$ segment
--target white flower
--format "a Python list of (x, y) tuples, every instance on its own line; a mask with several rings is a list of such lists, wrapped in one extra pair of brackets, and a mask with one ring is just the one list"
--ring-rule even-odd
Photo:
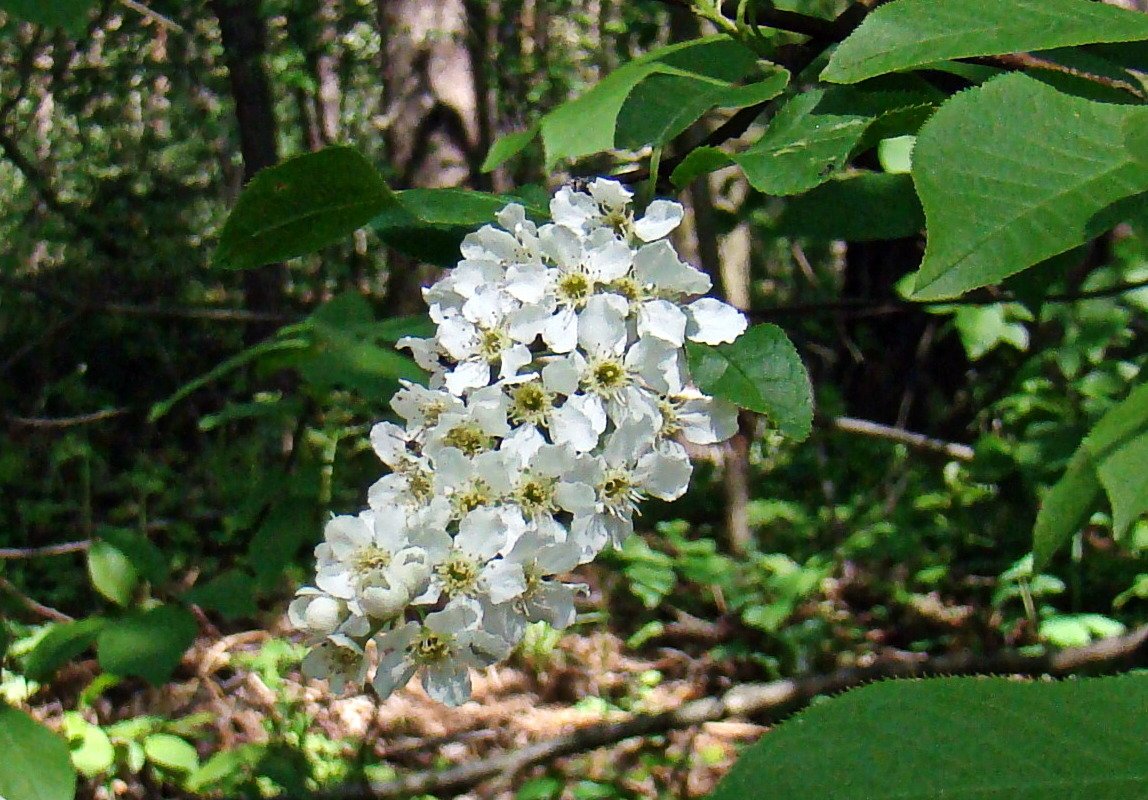
[(368, 668), (368, 663), (363, 648), (349, 637), (341, 634), (333, 634), (311, 650), (303, 660), (301, 666), (304, 675), (310, 678), (328, 680), (332, 693), (341, 694), (348, 684), (357, 685), (364, 681)]
[(475, 604), (462, 601), (449, 603), (443, 610), (429, 614), (422, 622), (411, 621), (379, 634), (375, 639), (380, 658), (371, 684), (381, 699), (387, 697), (396, 689), (405, 686), (418, 669), (423, 669), (423, 686), (432, 698), (447, 705), (458, 706), (470, 698), (469, 668), (484, 668), (510, 654), (510, 644), (479, 628), (480, 614)]

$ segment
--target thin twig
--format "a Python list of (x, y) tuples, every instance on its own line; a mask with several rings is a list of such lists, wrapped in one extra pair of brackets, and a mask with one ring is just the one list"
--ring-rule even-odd
[(118, 0), (121, 4), (130, 9), (166, 28), (170, 29), (182, 34), (186, 34), (186, 30), (180, 25), (169, 18), (140, 3), (135, 0)]
[(975, 454), (973, 448), (967, 445), (949, 442), (906, 430), (852, 417), (836, 417), (825, 421), (828, 426), (843, 432), (857, 434), (903, 444), (913, 449), (945, 456), (951, 459), (966, 462), (973, 462)]
[(11, 595), (24, 607), (41, 617), (60, 622), (72, 622), (74, 618), (55, 609), (40, 603), (25, 594), (4, 577), (0, 575), (0, 588)]
[(125, 408), (116, 408), (67, 417), (45, 418), (32, 418), (6, 414), (5, 419), (11, 424), (21, 427), (45, 429), (58, 429), (74, 427), (98, 422), (124, 415), (129, 411)]
[(82, 540), (32, 548), (0, 548), (0, 559), (27, 559), (40, 557), (61, 555), (84, 551), (90, 548), (91, 540)]
[(829, 674), (757, 684), (737, 685), (721, 696), (691, 701), (673, 710), (655, 714), (635, 714), (621, 720), (597, 723), (578, 728), (567, 734), (486, 759), (446, 769), (418, 772), (396, 780), (344, 787), (311, 795), (310, 800), (376, 800), (463, 791), (490, 778), (517, 771), (562, 756), (589, 751), (634, 737), (655, 735), (736, 716), (749, 717), (768, 724), (795, 712), (819, 695), (834, 694), (878, 679), (993, 674), (1064, 676), (1079, 672), (1115, 672), (1148, 663), (1148, 625), (1125, 635), (1078, 648), (1029, 656), (1012, 650), (989, 655), (962, 653), (932, 657), (908, 653), (884, 659), (868, 666), (847, 668)]

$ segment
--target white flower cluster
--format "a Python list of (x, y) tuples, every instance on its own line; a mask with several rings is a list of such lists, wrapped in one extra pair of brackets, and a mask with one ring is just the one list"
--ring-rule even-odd
[(563, 628), (574, 622), (577, 587), (558, 578), (631, 534), (637, 505), (646, 495), (672, 501), (686, 492), (692, 469), (681, 439), (701, 445), (723, 441), (736, 431), (736, 408), (693, 387), (683, 350), (686, 340), (715, 344), (733, 341), (747, 326), (741, 312), (713, 298), (694, 299), (712, 286), (707, 275), (682, 261), (665, 237), (682, 221), (681, 205), (657, 199), (638, 220), (628, 206), (632, 194), (617, 182), (598, 178), (584, 192), (563, 187), (550, 202), (553, 222), (537, 227), (515, 203), (496, 215), (500, 227), (487, 226), (465, 238), (458, 267), (424, 293), (438, 331), (433, 338), (402, 340), (430, 375), (429, 388), (408, 383), (392, 398), (392, 408), (406, 424), (378, 423), (371, 432), (372, 446), (390, 471), (369, 489), (369, 510), (330, 520), (318, 549), (316, 586), (302, 588), (288, 610), (292, 624), (312, 635), (315, 647), (303, 662), (305, 673), (330, 679), (334, 690), (365, 679), (371, 662), (377, 663), (371, 683), (381, 697), (406, 684), (419, 669), (430, 697), (455, 706), (470, 695), (469, 667), (482, 668), (506, 657), (532, 621)]

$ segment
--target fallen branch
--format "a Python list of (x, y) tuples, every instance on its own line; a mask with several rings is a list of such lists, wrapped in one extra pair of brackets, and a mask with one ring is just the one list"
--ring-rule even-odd
[(55, 609), (40, 603), (22, 592), (15, 585), (0, 575), (0, 589), (8, 593), (25, 608), (41, 617), (60, 622), (72, 622), (74, 618)]
[(674, 710), (655, 714), (637, 714), (618, 721), (597, 723), (578, 728), (562, 736), (487, 759), (442, 770), (418, 772), (396, 780), (344, 787), (310, 796), (316, 800), (376, 800), (463, 791), (489, 778), (511, 776), (532, 765), (617, 743), (629, 738), (656, 735), (730, 717), (749, 717), (764, 723), (775, 722), (808, 704), (815, 696), (837, 693), (880, 679), (962, 675), (995, 674), (1063, 676), (1080, 672), (1115, 672), (1148, 663), (1148, 625), (1125, 635), (1083, 647), (1030, 656), (1012, 650), (990, 655), (963, 653), (931, 657), (912, 653), (885, 658), (867, 666), (842, 669), (827, 675), (735, 686), (719, 698), (706, 698), (688, 702)]
[(25, 417), (9, 414), (5, 415), (5, 419), (14, 426), (38, 429), (61, 429), (96, 423), (124, 415), (129, 411), (125, 408), (116, 408), (67, 417), (55, 417), (51, 418), (37, 417)]

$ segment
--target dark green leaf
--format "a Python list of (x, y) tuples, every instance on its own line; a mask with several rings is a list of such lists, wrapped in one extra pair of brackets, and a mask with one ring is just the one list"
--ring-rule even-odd
[(1057, 482), (1044, 499), (1034, 527), (1034, 571), (1040, 571), (1060, 547), (1082, 528), (1094, 510), (1103, 487), (1113, 507), (1113, 527), (1117, 537), (1123, 536), (1135, 518), (1148, 511), (1148, 471), (1143, 468), (1148, 462), (1148, 384), (1143, 384), (1132, 391), (1128, 398), (1104, 415), (1074, 454), (1063, 477)]
[(370, 223), (383, 241), (400, 252), (412, 258), (442, 266), (452, 266), (460, 260), (459, 246), (466, 235), (486, 224), (494, 223), (496, 213), (512, 202), (525, 205), (529, 215), (536, 219), (546, 219), (547, 211), (524, 202), (522, 198), (506, 195), (497, 195), (458, 189), (412, 189), (395, 193), (395, 203), (391, 204)]
[(1148, 734), (1148, 675), (1130, 675), (1112, 678), (1023, 683), (1003, 678), (952, 678), (876, 683), (813, 706), (766, 735), (740, 758), (712, 796), (712, 800), (743, 800), (756, 797), (799, 798), (814, 800), (987, 800), (991, 797), (1012, 800), (1141, 800), (1148, 795), (1148, 764), (1143, 744)]
[(666, 69), (649, 75), (631, 90), (617, 116), (614, 143), (619, 148), (638, 149), (645, 145), (662, 146), (680, 134), (714, 106), (739, 107), (761, 103), (780, 94), (788, 83), (789, 73), (782, 70), (764, 81), (744, 86), (731, 86), (729, 82)]
[(227, 620), (254, 616), (257, 611), (257, 606), (254, 599), (254, 577), (244, 571), (236, 569), (221, 573), (202, 585), (198, 585), (184, 595), (185, 601), (219, 613)]
[(1148, 125), (1144, 125), (1143, 117), (1130, 115), (1125, 122), (1124, 141), (1126, 147), (1132, 158), (1142, 165), (1148, 166)]
[(823, 182), (843, 167), (854, 148), (860, 143), (872, 118), (856, 114), (819, 113), (818, 106), (826, 94), (822, 89), (796, 95), (777, 114), (762, 137), (749, 148), (732, 157), (743, 169), (747, 179), (757, 190), (770, 195), (785, 195), (803, 192)]
[(194, 641), (197, 631), (195, 619), (186, 609), (172, 605), (164, 605), (142, 612), (132, 613), (106, 625), (98, 636), (97, 651), (101, 667), (107, 671), (120, 676), (134, 675), (144, 678), (154, 685), (159, 685), (167, 681), (187, 649)]
[(753, 52), (723, 34), (671, 45), (653, 51), (618, 68), (581, 96), (557, 108), (542, 119), (540, 127), (548, 166), (564, 159), (571, 159), (613, 149), (618, 116), (630, 92), (644, 79), (652, 74), (669, 70), (730, 83), (739, 80), (753, 67), (755, 60)]
[(21, 711), (0, 703), (0, 768), (0, 796), (6, 800), (72, 800), (75, 794), (76, 776), (69, 757), (69, 748), (63, 739)]
[(34, 681), (43, 682), (49, 680), (58, 668), (91, 647), (107, 621), (100, 617), (90, 617), (76, 621), (58, 624), (52, 627), (36, 645), (28, 657), (26, 668), (27, 677)]
[(396, 200), (376, 170), (360, 153), (350, 147), (332, 147), (300, 156), (259, 172), (241, 194), (223, 229), (214, 258), (216, 265), (231, 269), (246, 269), (306, 254), (338, 241), (368, 223)]
[(159, 584), (166, 580), (168, 573), (167, 560), (161, 550), (145, 536), (130, 529), (101, 526), (97, 531), (98, 537), (112, 545), (127, 557), (132, 566), (140, 577), (154, 584)]
[(84, 32), (91, 11), (94, 5), (94, 0), (0, 0), (0, 10), (21, 19), (47, 27), (60, 27), (74, 35)]
[(810, 434), (813, 412), (812, 390), (809, 377), (793, 344), (778, 326), (770, 324), (752, 326), (733, 343), (712, 347), (691, 343), (687, 345), (691, 375), (702, 391), (740, 406), (766, 415), (783, 434), (800, 441)]
[(900, 174), (863, 173), (826, 182), (804, 194), (789, 199), (776, 223), (776, 231), (783, 235), (825, 240), (864, 241), (901, 238), (916, 235), (924, 228), (924, 216), (910, 176)]
[(732, 157), (718, 148), (706, 146), (693, 149), (673, 171), (670, 177), (672, 183), (679, 188), (683, 188), (691, 183), (698, 177), (731, 165), (735, 163)]
[(286, 498), (275, 504), (251, 540), (248, 551), (249, 561), (257, 576), (262, 579), (277, 576), (284, 567), (291, 563), (303, 543), (317, 537), (321, 528), (318, 510), (314, 502), (299, 498)]
[(118, 548), (106, 541), (94, 541), (89, 550), (87, 558), (89, 576), (93, 586), (102, 596), (121, 606), (127, 606), (131, 601), (133, 592), (139, 578), (138, 574), (130, 559)]
[(914, 299), (934, 299), (950, 297), (992, 283), (1090, 240), (1119, 220), (1115, 204), (1148, 188), (1148, 166), (1135, 163), (1125, 148), (1123, 134), (1131, 116), (1148, 123), (1148, 109), (1103, 104), (1068, 96), (1022, 74), (1010, 74), (958, 95), (944, 105), (920, 131), (914, 152), (913, 175), (926, 217), (928, 233), (926, 256), (916, 279)]
[(823, 80), (839, 83), (853, 83), (885, 73), (909, 69), (950, 59), (1043, 50), (1099, 42), (1120, 42), (1148, 39), (1148, 16), (1085, 0), (899, 0), (876, 9), (835, 51), (821, 76)]

